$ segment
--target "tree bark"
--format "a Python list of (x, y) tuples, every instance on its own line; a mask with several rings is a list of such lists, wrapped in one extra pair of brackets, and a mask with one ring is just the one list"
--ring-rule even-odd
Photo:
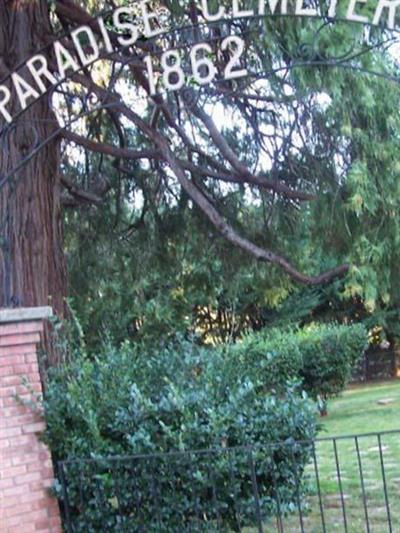
[[(63, 246), (63, 235), (60, 196), (61, 188), (59, 174), (59, 138), (50, 142), (16, 172), (13, 171), (35, 146), (53, 133), (57, 123), (46, 96), (22, 114), (9, 129), (4, 121), (0, 122), (2, 144), (0, 148), (0, 181), (11, 172), (12, 176), (0, 190), (0, 307), (25, 307), (51, 305), (59, 316), (63, 318), (67, 279)], [(47, 0), (0, 0), (0, 78), (3, 79), (21, 63), (40, 51), (51, 34)], [(16, 94), (13, 94), (12, 114), (18, 111)], [(24, 79), (29, 80), (27, 72), (19, 71)], [(50, 364), (54, 364), (54, 357), (49, 353)]]

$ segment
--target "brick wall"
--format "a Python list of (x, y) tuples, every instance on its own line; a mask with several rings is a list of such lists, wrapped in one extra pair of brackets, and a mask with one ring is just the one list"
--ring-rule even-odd
[(50, 314), (50, 310), (46, 308), (20, 310), (0, 311), (0, 533), (60, 532), (61, 528), (57, 501), (49, 495), (48, 489), (52, 484), (54, 476), (50, 455), (46, 446), (38, 438), (45, 426), (42, 415), (26, 405), (35, 395), (42, 393), (38, 364), (37, 351), (43, 328), (43, 319)]

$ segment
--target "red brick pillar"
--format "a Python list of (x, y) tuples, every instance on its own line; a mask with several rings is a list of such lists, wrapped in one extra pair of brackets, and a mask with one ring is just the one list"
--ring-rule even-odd
[(42, 393), (42, 389), (39, 372), (37, 350), (43, 329), (43, 320), (52, 315), (51, 308), (0, 310), (0, 533), (61, 532), (58, 503), (49, 493), (54, 476), (50, 454), (46, 446), (38, 439), (46, 424), (40, 412), (36, 412), (26, 404), (35, 396)]

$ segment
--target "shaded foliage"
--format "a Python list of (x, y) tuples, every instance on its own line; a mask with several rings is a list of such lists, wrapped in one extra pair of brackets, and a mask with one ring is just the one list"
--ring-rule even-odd
[[(309, 458), (309, 446), (292, 447), (290, 443), (312, 439), (316, 433), (315, 407), (305, 394), (301, 395), (298, 385), (288, 383), (277, 393), (259, 390), (248, 372), (233, 375), (225, 372), (228, 355), (222, 351), (201, 348), (191, 343), (182, 342), (153, 352), (141, 346), (125, 345), (120, 351), (109, 348), (95, 360), (80, 360), (68, 368), (53, 371), (48, 384), (45, 404), (48, 424), (46, 439), (56, 459), (94, 458), (93, 464), (73, 463), (67, 467), (70, 501), (78, 529), (84, 527), (94, 531), (101, 524), (115, 525), (115, 515), (119, 506), (127, 524), (133, 525), (140, 521), (147, 526), (157, 519), (154, 504), (154, 494), (148, 493), (157, 468), (158, 487), (164, 486), (159, 512), (168, 531), (177, 526), (190, 528), (190, 521), (194, 520), (192, 468), (199, 473), (195, 481), (199, 507), (210, 520), (215, 520), (215, 497), (210, 488), (210, 471), (217, 483), (220, 518), (224, 526), (235, 525), (235, 508), (232, 504), (232, 490), (238, 491), (235, 497), (240, 503), (243, 523), (250, 523), (254, 512), (253, 491), (247, 454), (233, 456), (233, 472), (237, 481), (232, 484), (228, 458), (225, 454), (210, 459), (190, 456), (190, 469), (185, 457), (180, 460), (160, 459), (159, 464), (129, 459), (121, 461), (114, 471), (107, 464), (106, 457), (115, 456), (219, 448), (254, 445), (257, 450), (257, 477), (265, 501), (272, 513), (274, 490), (279, 490), (283, 506), (289, 506), (296, 496), (296, 482)], [(132, 517), (128, 503), (140, 497), (139, 512)], [(118, 506), (112, 504), (117, 493), (120, 500)], [(287, 443), (274, 448), (270, 443)], [(102, 491), (102, 499), (97, 500), (98, 491)], [(82, 487), (82, 475), (86, 483)]]
[[(299, 322), (310, 320), (302, 308), (314, 314), (338, 307), (338, 320), (354, 308), (374, 325), (384, 325), (397, 335), (399, 292), (397, 271), (399, 243), (399, 170), (397, 160), (399, 144), (398, 88), (386, 80), (360, 73), (361, 69), (394, 74), (396, 67), (395, 55), (377, 46), (383, 36), (379, 28), (363, 32), (361, 26), (339, 23), (321, 29), (314, 52), (319, 60), (339, 56), (354, 45), (365, 52), (351, 61), (352, 70), (324, 64), (292, 68), (310, 48), (321, 22), (278, 18), (265, 20), (259, 32), (248, 37), (252, 60), (270, 73), (266, 82), (237, 81), (234, 94), (206, 91), (199, 102), (209, 114), (231, 149), (252, 172), (287, 187), (292, 191), (311, 194), (313, 199), (301, 201), (234, 177), (218, 180), (203, 172), (210, 162), (209, 173), (224, 166), (232, 175), (236, 172), (193, 109), (186, 109), (178, 94), (166, 96), (164, 102), (179, 125), (191, 123), (196, 141), (215, 163), (187, 147), (173, 131), (166, 116), (149, 103), (142, 107), (145, 121), (158, 116), (155, 129), (174, 145), (176, 156), (197, 165), (197, 170), (186, 171), (192, 182), (234, 228), (249, 241), (263, 248), (275, 250), (312, 277), (345, 262), (352, 266), (343, 281), (314, 292), (318, 301), (313, 308), (307, 297), (311, 292), (299, 290), (296, 282), (274, 265), (263, 265), (225, 241), (165, 162), (133, 160), (101, 153), (101, 145), (147, 149), (154, 143), (121, 112), (119, 126), (103, 112), (78, 123), (76, 133), (84, 131), (100, 151), (90, 150), (81, 135), (77, 135), (71, 152), (71, 137), (65, 137), (64, 169), (84, 190), (101, 189), (102, 180), (108, 185), (100, 203), (92, 206), (73, 198), (65, 214), (72, 297), (89, 333), (90, 342), (96, 343), (106, 330), (118, 341), (127, 338), (148, 338), (154, 333), (168, 339), (177, 331), (200, 331), (208, 341), (218, 342), (239, 338), (247, 329), (257, 329), (274, 322), (293, 321), (289, 306)], [(187, 17), (189, 3), (168, 3), (177, 23)], [(128, 89), (137, 91), (136, 82), (128, 68), (121, 74)], [(243, 21), (237, 23), (237, 31), (248, 28)], [(66, 25), (72, 21), (58, 10)], [(277, 64), (283, 71), (271, 72)], [(99, 2), (88, 7), (97, 10)]]
[(225, 372), (229, 376), (249, 375), (258, 390), (265, 392), (274, 389), (278, 391), (283, 389), (288, 380), (300, 378), (302, 386), (309, 396), (320, 402), (320, 408), (322, 412), (326, 411), (327, 400), (337, 395), (344, 390), (350, 379), (352, 371), (363, 355), (368, 345), (368, 335), (366, 329), (360, 324), (349, 325), (325, 324), (320, 325), (314, 324), (300, 330), (292, 329), (278, 329), (264, 330), (258, 333), (245, 336), (243, 340), (231, 348), (225, 366)]

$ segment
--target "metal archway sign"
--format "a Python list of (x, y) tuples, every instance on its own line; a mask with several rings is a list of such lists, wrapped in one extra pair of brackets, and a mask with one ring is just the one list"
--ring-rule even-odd
[[(32, 130), (30, 144), (17, 164), (0, 177), (0, 190), (11, 182), (14, 194), (19, 185), (21, 169), (61, 132), (69, 132), (69, 141), (76, 142), (79, 136), (73, 131), (73, 126), (89, 115), (103, 111), (119, 114), (150, 140), (150, 148), (136, 152), (137, 158), (165, 162), (194, 202), (204, 209), (209, 219), (231, 240), (260, 259), (275, 262), (300, 281), (308, 282), (308, 278), (297, 271), (284, 259), (250, 245), (246, 240), (233, 235), (230, 228), (222, 224), (221, 217), (185, 173), (194, 170), (201, 171), (201, 165), (195, 165), (189, 160), (182, 163), (164, 137), (157, 132), (139, 112), (149, 101), (157, 110), (164, 110), (167, 123), (183, 142), (187, 139), (188, 149), (212, 167), (206, 177), (224, 179), (224, 165), (211, 163), (211, 157), (195, 144), (181, 124), (165, 111), (165, 101), (180, 101), (173, 111), (178, 114), (181, 106), (204, 124), (221, 153), (236, 174), (246, 175), (249, 183), (264, 187), (293, 199), (307, 200), (310, 196), (305, 191), (295, 192), (289, 187), (250, 172), (232, 152), (204, 111), (207, 105), (241, 97), (260, 103), (264, 102), (261, 89), (273, 75), (282, 79), (296, 69), (315, 67), (339, 68), (376, 76), (398, 84), (400, 80), (397, 62), (388, 62), (386, 71), (363, 59), (378, 51), (396, 57), (400, 49), (399, 31), (396, 24), (400, 0), (377, 0), (375, 7), (366, 13), (361, 0), (349, 0), (342, 6), (335, 0), (317, 8), (303, 0), (260, 0), (254, 4), (233, 0), (230, 5), (200, 0), (193, 14), (178, 18), (166, 8), (154, 9), (144, 0), (131, 7), (120, 7), (100, 15), (82, 26), (58, 36), (42, 50), (22, 63), (0, 83), (0, 119), (3, 127), (0, 133), (0, 148), (6, 152), (14, 130), (22, 125)], [(27, 118), (29, 109), (44, 98), (48, 99), (58, 119), (58, 125), (49, 137), (41, 138), (34, 120)], [(283, 25), (289, 20), (294, 21), (296, 29), (309, 28), (304, 39), (300, 30), (295, 46), (287, 47), (284, 39), (274, 40), (273, 25)], [(108, 61), (114, 67), (105, 84), (91, 82), (85, 72), (101, 78), (96, 68)], [(354, 32), (332, 49), (326, 45), (329, 35), (340, 36), (338, 29), (349, 25), (355, 28)], [(268, 52), (267, 44), (279, 52), (281, 60), (265, 62), (257, 47), (261, 35), (264, 39), (266, 56)], [(124, 86), (126, 68), (136, 73), (136, 88)], [(346, 265), (315, 278), (315, 283), (344, 270)], [(3, 280), (9, 286), (11, 264)], [(131, 150), (127, 157), (135, 159)], [(124, 149), (116, 150), (122, 157)]]
[[(139, 2), (136, 7), (120, 7), (108, 14), (97, 17), (92, 24), (81, 26), (69, 33), (70, 48), (66, 46), (62, 39), (57, 39), (48, 46), (47, 54), (39, 53), (28, 59), (15, 71), (8, 76), (22, 112), (28, 107), (29, 102), (36, 100), (67, 79), (73, 74), (99, 60), (103, 54), (112, 54), (122, 47), (126, 49), (136, 45), (142, 37), (148, 40), (162, 37), (173, 31), (189, 36), (187, 46), (191, 69), (189, 78), (183, 67), (181, 57), (176, 49), (158, 49), (162, 70), (162, 76), (166, 90), (179, 90), (190, 80), (200, 85), (207, 85), (215, 81), (217, 72), (213, 60), (203, 57), (214, 52), (210, 44), (210, 38), (204, 35), (204, 27), (197, 25), (197, 40), (193, 33), (194, 25), (172, 29), (167, 10), (163, 9), (153, 12), (149, 10), (148, 0)], [(288, 11), (288, 0), (268, 0), (269, 14), (267, 11), (266, 0), (259, 0), (257, 9), (244, 9), (239, 6), (239, 0), (233, 0), (231, 12), (220, 4), (212, 14), (206, 0), (202, 0), (201, 5), (205, 26), (216, 23), (233, 27), (238, 20), (257, 20), (267, 17), (281, 16), (304, 17), (324, 19), (328, 25), (343, 20), (396, 31), (396, 12), (400, 4), (400, 0), (379, 0), (372, 18), (356, 13), (356, 7), (360, 0), (349, 0), (344, 18), (337, 16), (337, 0), (331, 0), (324, 14), (320, 7), (305, 7), (304, 0), (296, 0), (293, 13)], [(240, 33), (232, 32), (221, 39), (220, 51), (224, 52), (233, 46), (236, 50), (222, 73), (222, 80), (231, 80), (250, 75), (249, 69), (241, 65), (245, 47), (245, 43)], [(8, 108), (12, 98), (12, 90), (4, 82), (0, 84), (0, 114), (8, 123), (12, 123), (14, 118)], [(154, 69), (153, 59), (149, 53), (143, 59), (146, 69), (150, 96), (156, 95), (158, 90)], [(49, 68), (48, 56), (50, 51), (55, 58), (56, 67), (55, 71)], [(124, 33), (111, 38), (108, 24), (111, 20), (115, 31)], [(17, 71), (25, 69), (29, 71), (32, 81), (28, 81)], [(206, 67), (207, 75), (201, 74), (201, 67)], [(175, 72), (176, 78), (173, 82), (171, 78)], [(93, 31), (93, 26), (97, 28), (98, 32)]]

